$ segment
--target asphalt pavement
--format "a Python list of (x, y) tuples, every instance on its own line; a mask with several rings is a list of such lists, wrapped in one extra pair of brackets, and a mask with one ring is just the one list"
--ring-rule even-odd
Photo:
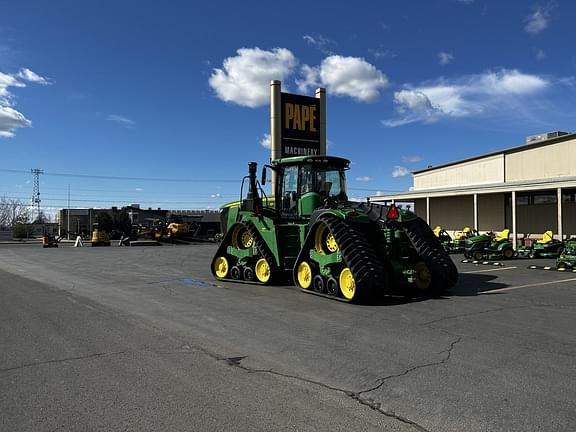
[(216, 245), (204, 244), (189, 246), (82, 248), (44, 249), (37, 245), (0, 245), (0, 430), (15, 431), (58, 430), (147, 430), (235, 431), (239, 430), (342, 431), (390, 430), (423, 431), (572, 431), (576, 422), (576, 274), (527, 269), (527, 260), (511, 260), (503, 266), (463, 263), (455, 256), (461, 279), (451, 294), (438, 298), (405, 299), (392, 298), (375, 306), (352, 305), (306, 294), (289, 285), (272, 287), (214, 281), (208, 267)]

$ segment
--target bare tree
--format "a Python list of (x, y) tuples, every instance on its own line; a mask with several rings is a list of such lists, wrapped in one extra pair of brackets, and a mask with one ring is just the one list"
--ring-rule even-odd
[(0, 228), (7, 229), (13, 228), (17, 224), (25, 224), (30, 222), (30, 214), (29, 207), (19, 200), (15, 199), (10, 199), (5, 196), (0, 198)]

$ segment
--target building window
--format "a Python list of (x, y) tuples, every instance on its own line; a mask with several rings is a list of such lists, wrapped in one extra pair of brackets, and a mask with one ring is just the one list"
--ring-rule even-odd
[(533, 197), (533, 204), (537, 205), (540, 204), (556, 204), (557, 202), (557, 195), (555, 194), (547, 193), (543, 193), (541, 194), (535, 194)]
[(576, 201), (576, 190), (563, 190), (562, 193), (562, 202), (567, 203), (575, 203)]

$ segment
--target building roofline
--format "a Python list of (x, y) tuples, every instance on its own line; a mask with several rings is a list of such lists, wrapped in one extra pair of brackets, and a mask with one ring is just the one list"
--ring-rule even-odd
[(422, 169), (414, 171), (411, 174), (420, 174), (425, 172), (437, 170), (438, 169), (473, 161), (502, 154), (512, 153), (553, 144), (564, 141), (576, 138), (576, 133), (571, 132), (567, 134), (543, 140), (527, 143), (513, 147), (475, 156), (468, 158)]
[(426, 189), (393, 194), (372, 196), (368, 197), (370, 201), (409, 200), (439, 196), (469, 195), (476, 193), (481, 194), (510, 192), (514, 191), (518, 192), (540, 190), (547, 190), (561, 188), (576, 188), (576, 176), (564, 177), (552, 179), (543, 179), (519, 182), (492, 183), (488, 184), (474, 185), (460, 187), (446, 188)]

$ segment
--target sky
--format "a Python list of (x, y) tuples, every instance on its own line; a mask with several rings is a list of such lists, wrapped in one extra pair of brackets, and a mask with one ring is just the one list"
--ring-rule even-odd
[(0, 1), (0, 196), (30, 202), (33, 190), (32, 169), (40, 169), (40, 204), (48, 214), (59, 208), (109, 207), (140, 203), (142, 207), (173, 209), (213, 209), (240, 196), (240, 183), (250, 161), (269, 162), (269, 83), (274, 79), (282, 81), (282, 91), (312, 96), (318, 86), (327, 89), (327, 153), (352, 160), (348, 176), (349, 197), (356, 198), (410, 190), (413, 171), (524, 144), (527, 136), (552, 131), (576, 131), (576, 31), (573, 24), (576, 8), (574, 0), (526, 1), (468, 0), (292, 1), (284, 3), (221, 0), (216, 2), (108, 0)]

